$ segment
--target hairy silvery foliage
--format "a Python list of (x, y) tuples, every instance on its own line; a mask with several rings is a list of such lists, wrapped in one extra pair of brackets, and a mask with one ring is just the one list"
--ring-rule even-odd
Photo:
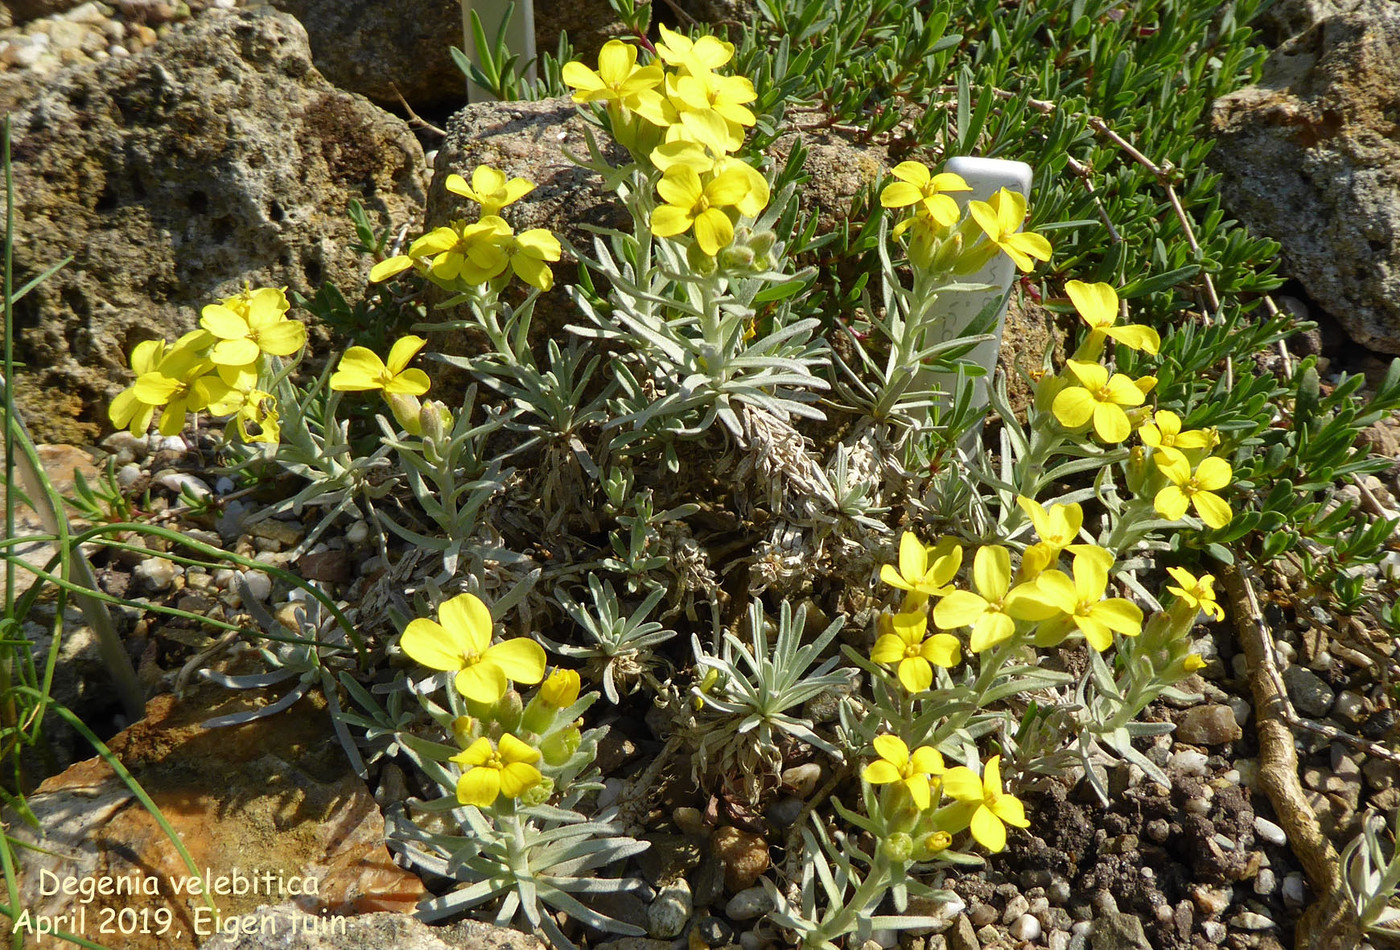
[[(744, 437), (736, 407), (742, 403), (780, 417), (824, 418), (810, 403), (829, 385), (812, 371), (827, 360), (828, 351), (815, 318), (793, 320), (789, 299), (809, 285), (813, 274), (786, 272), (785, 245), (774, 234), (796, 214), (795, 187), (785, 187), (751, 228), (739, 228), (732, 243), (713, 258), (684, 251), (679, 242), (651, 237), (652, 181), (639, 169), (626, 176), (607, 165), (590, 137), (591, 161), (581, 163), (612, 181), (634, 220), (633, 233), (600, 228), (591, 257), (578, 256), (607, 282), (608, 296), (603, 301), (585, 284), (574, 289), (574, 297), (588, 324), (568, 328), (581, 336), (609, 341), (626, 350), (613, 361), (621, 388), (614, 425), (629, 429), (612, 440), (616, 450), (638, 452), (652, 451), (653, 434), (692, 435), (708, 429), (718, 418), (735, 437)], [(764, 315), (765, 329), (756, 326), (759, 306), (777, 304)]]
[(483, 506), (502, 488), (512, 469), (503, 469), (499, 459), (487, 456), (487, 438), (505, 423), (505, 414), (488, 409), (486, 421), (476, 425), (471, 420), (476, 391), (474, 386), (468, 391), (462, 408), (451, 417), (452, 430), (443, 432), (440, 418), (426, 408), (423, 414), (426, 424), (422, 437), (396, 436), (392, 427), (380, 416), (383, 445), (396, 451), (406, 480), (424, 514), (436, 529), (429, 532), (417, 531), (381, 513), (381, 519), (390, 530), (416, 547), (441, 553), (444, 568), (438, 580), (445, 584), (456, 572), (465, 545), (474, 538), (480, 526)]
[[(812, 722), (792, 712), (828, 690), (845, 690), (851, 685), (848, 673), (836, 671), (841, 657), (832, 656), (811, 668), (846, 622), (839, 616), (810, 643), (803, 643), (807, 619), (805, 604), (794, 612), (784, 600), (776, 626), (764, 614), (761, 601), (752, 602), (747, 618), (751, 643), (725, 631), (714, 654), (705, 651), (696, 637), (691, 638), (697, 666), (706, 671), (691, 693), (698, 708), (694, 714), (695, 766), (697, 773), (719, 773), (728, 784), (740, 784), (752, 802), (757, 800), (766, 778), (775, 777), (783, 768), (782, 740), (806, 742), (839, 760), (842, 750), (816, 733)], [(770, 650), (769, 632), (776, 633)]]
[(232, 689), (262, 689), (290, 682), (291, 688), (276, 701), (257, 709), (208, 719), (200, 725), (205, 728), (241, 725), (275, 715), (289, 708), (315, 686), (321, 687), (331, 713), (335, 732), (357, 774), (364, 778), (368, 773), (355, 741), (347, 729), (339, 703), (338, 674), (353, 681), (349, 674), (356, 668), (355, 659), (345, 631), (323, 608), (319, 601), (308, 597), (292, 611), (298, 628), (291, 630), (271, 615), (252, 594), (242, 580), (239, 586), (243, 606), (262, 627), (267, 642), (258, 651), (268, 668), (267, 673), (231, 675), (208, 669), (200, 670), (201, 675), (221, 686)]
[(587, 579), (592, 601), (591, 609), (581, 605), (562, 588), (556, 589), (554, 596), (567, 613), (582, 629), (590, 642), (582, 646), (555, 642), (537, 634), (538, 639), (552, 650), (562, 655), (585, 660), (584, 675), (593, 682), (599, 683), (609, 701), (616, 705), (645, 681), (658, 693), (660, 688), (651, 672), (665, 661), (656, 656), (652, 648), (675, 636), (676, 632), (666, 628), (659, 622), (646, 619), (668, 592), (663, 588), (656, 588), (628, 615), (623, 609), (611, 584), (590, 573)]

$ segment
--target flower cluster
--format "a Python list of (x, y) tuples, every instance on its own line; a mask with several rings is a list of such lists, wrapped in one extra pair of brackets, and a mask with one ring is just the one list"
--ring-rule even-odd
[[(926, 861), (951, 846), (952, 836), (968, 829), (974, 840), (993, 853), (1004, 850), (1007, 838), (1006, 825), (1022, 828), (1030, 827), (1021, 801), (1004, 790), (1000, 773), (1000, 755), (989, 758), (980, 777), (967, 765), (946, 769), (942, 755), (933, 747), (921, 746), (911, 752), (904, 740), (892, 734), (880, 734), (872, 741), (878, 758), (865, 767), (861, 776), (872, 785), (888, 785), (897, 790), (883, 800), (881, 810), (887, 819), (887, 842), (908, 836), (913, 846), (909, 858)], [(943, 798), (952, 800), (942, 806)]]
[(961, 176), (949, 172), (934, 174), (925, 164), (905, 160), (891, 171), (896, 180), (881, 190), (880, 202), (887, 209), (912, 208), (912, 214), (897, 223), (892, 233), (897, 240), (907, 235), (907, 252), (912, 263), (923, 270), (961, 275), (975, 273), (999, 253), (1005, 253), (1021, 271), (1028, 272), (1034, 268), (1034, 260), (1049, 261), (1052, 247), (1043, 235), (1021, 230), (1026, 218), (1027, 200), (1021, 194), (1002, 187), (986, 201), (968, 200), (965, 215), (952, 195), (973, 190)]
[(1227, 460), (1209, 454), (1220, 440), (1215, 430), (1183, 430), (1181, 417), (1167, 409), (1152, 410), (1144, 405), (1157, 382), (1153, 376), (1130, 379), (1100, 362), (1108, 340), (1155, 356), (1161, 343), (1156, 331), (1142, 325), (1118, 325), (1120, 303), (1116, 291), (1106, 283), (1088, 284), (1069, 280), (1065, 289), (1090, 332), (1073, 357), (1065, 362), (1068, 374), (1043, 380), (1036, 403), (1048, 407), (1055, 420), (1069, 432), (1091, 431), (1102, 442), (1110, 446), (1128, 441), (1136, 428), (1141, 446), (1135, 450), (1144, 462), (1150, 457), (1151, 467), (1143, 466), (1145, 476), (1135, 488), (1139, 495), (1152, 495), (1155, 511), (1168, 520), (1177, 521), (1192, 509), (1209, 528), (1222, 528), (1230, 522), (1234, 513), (1218, 492), (1230, 484), (1234, 474)]
[(458, 174), (449, 175), (444, 185), (449, 192), (478, 203), (481, 215), (474, 223), (461, 218), (421, 236), (410, 245), (407, 254), (392, 256), (376, 264), (370, 271), (370, 282), (381, 282), (411, 268), (448, 292), (465, 293), (485, 285), (498, 292), (514, 275), (537, 290), (548, 291), (553, 287), (553, 273), (547, 264), (561, 259), (561, 243), (547, 229), (535, 228), (516, 234), (510, 224), (498, 215), (501, 210), (534, 189), (535, 185), (519, 177), (509, 179), (500, 171), (485, 165), (475, 168), (470, 185)]
[(757, 121), (747, 104), (758, 98), (751, 80), (718, 72), (733, 58), (734, 46), (709, 35), (693, 40), (662, 25), (653, 62), (639, 64), (637, 47), (618, 40), (609, 41), (600, 52), (596, 72), (579, 62), (566, 63), (561, 75), (579, 103), (601, 103), (614, 138), (639, 161), (661, 173), (655, 187), (660, 200), (650, 219), (654, 236), (672, 238), (692, 233), (696, 249), (712, 258), (734, 241), (738, 220), (756, 218), (769, 203), (770, 189), (765, 177), (751, 165), (733, 155), (744, 146), (745, 130)]
[(290, 306), (283, 288), (251, 288), (203, 309), (199, 328), (184, 335), (172, 345), (163, 340), (144, 341), (134, 348), (129, 361), (137, 381), (113, 400), (108, 413), (113, 424), (136, 435), (144, 434), (160, 409), (159, 432), (167, 436), (177, 434), (185, 424), (186, 413), (206, 411), (215, 417), (232, 416), (244, 442), (279, 442), (280, 434), (275, 396), (262, 388), (275, 366), (268, 358), (290, 357), (301, 350), (307, 339), (306, 325), (287, 316)]

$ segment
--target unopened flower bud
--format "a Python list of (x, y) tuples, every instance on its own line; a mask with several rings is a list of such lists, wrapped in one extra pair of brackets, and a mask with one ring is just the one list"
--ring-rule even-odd
[(422, 431), (421, 422), (422, 405), (416, 396), (403, 393), (389, 393), (385, 392), (384, 398), (397, 422), (404, 430), (413, 435), (421, 435)]
[(564, 766), (578, 750), (581, 744), (581, 733), (577, 726), (570, 726), (543, 739), (539, 746), (543, 758), (546, 764), (556, 767)]
[(893, 861), (900, 862), (906, 862), (911, 860), (914, 852), (914, 840), (909, 834), (902, 832), (896, 832), (889, 835), (881, 844), (882, 850), (886, 857)]
[(698, 276), (705, 277), (713, 275), (719, 269), (716, 260), (704, 252), (697, 243), (691, 243), (687, 250), (687, 262), (692, 272)]
[(423, 438), (437, 443), (441, 442), (446, 433), (450, 431), (453, 425), (453, 418), (451, 412), (441, 401), (431, 400), (422, 406), (419, 415), (420, 430)]
[(555, 709), (565, 709), (577, 701), (581, 686), (581, 680), (577, 671), (566, 669), (556, 669), (540, 687), (540, 696)]
[(921, 838), (918, 844), (921, 859), (931, 858), (951, 846), (952, 838), (948, 832), (940, 830), (928, 834)]

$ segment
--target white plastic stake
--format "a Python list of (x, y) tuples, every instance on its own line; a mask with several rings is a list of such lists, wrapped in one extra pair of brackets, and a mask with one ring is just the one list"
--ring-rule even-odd
[[(991, 285), (989, 290), (947, 294), (938, 302), (947, 322), (934, 332), (929, 342), (950, 340), (963, 332), (990, 301), (1003, 298), (1016, 276), (1015, 264), (1002, 252), (980, 271), (965, 278), (966, 282)], [(1033, 176), (1032, 168), (1024, 162), (960, 156), (949, 159), (944, 170), (961, 176), (972, 188), (971, 192), (951, 193), (963, 208), (969, 200), (985, 201), (1002, 187), (1029, 197)], [(1001, 344), (1007, 306), (1004, 302), (991, 332), (995, 339), (975, 345), (965, 358), (978, 364), (986, 370), (986, 375), (973, 380), (973, 406), (979, 407), (987, 404)], [(933, 383), (942, 390), (951, 391), (956, 381), (956, 374), (938, 373), (933, 375)], [(975, 431), (969, 438), (975, 441)]]
[[(515, 7), (506, 35), (507, 44), (511, 53), (520, 56), (519, 62), (526, 65), (524, 79), (533, 82), (536, 77), (535, 59), (536, 55), (534, 9), (534, 0), (515, 0)], [(479, 67), (482, 61), (472, 34), (470, 14), (475, 9), (488, 41), (492, 41), (500, 29), (507, 7), (507, 0), (461, 0), (463, 25), (464, 49), (471, 61)], [(472, 103), (495, 101), (495, 95), (468, 78), (468, 101)]]

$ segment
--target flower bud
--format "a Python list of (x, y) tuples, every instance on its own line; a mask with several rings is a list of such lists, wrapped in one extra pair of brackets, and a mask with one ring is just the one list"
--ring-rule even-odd
[(713, 275), (717, 271), (718, 267), (716, 260), (705, 253), (697, 243), (692, 242), (687, 250), (687, 263), (692, 272), (697, 276), (706, 277)]
[(453, 720), (452, 729), (455, 741), (464, 749), (479, 737), (480, 733), (479, 724), (469, 716), (461, 716)]
[(577, 671), (566, 669), (556, 669), (541, 686), (539, 695), (550, 705), (556, 709), (564, 709), (574, 704), (578, 698), (581, 686), (581, 680)]
[(545, 804), (553, 795), (555, 787), (554, 780), (546, 776), (542, 776), (539, 782), (523, 791), (517, 798), (522, 807), (531, 807)]
[(451, 431), (453, 424), (453, 417), (450, 411), (441, 401), (431, 400), (422, 406), (419, 415), (419, 423), (422, 436), (425, 440), (430, 440), (436, 443), (440, 443), (446, 434)]
[(421, 422), (421, 414), (422, 408), (419, 399), (415, 396), (403, 393), (389, 393), (385, 392), (384, 398), (397, 422), (404, 430), (413, 435), (421, 435), (422, 431)]
[(1126, 468), (1126, 484), (1130, 492), (1137, 497), (1142, 497), (1149, 477), (1152, 473), (1147, 453), (1143, 446), (1137, 445), (1131, 449)]
[(886, 857), (893, 861), (900, 862), (907, 862), (911, 860), (914, 852), (914, 841), (909, 834), (902, 832), (894, 832), (887, 836), (881, 844), (882, 851)]
[(947, 831), (939, 830), (923, 836), (918, 843), (918, 852), (920, 860), (928, 860), (950, 847), (952, 842), (952, 837)]
[(549, 766), (558, 767), (564, 766), (578, 750), (581, 744), (581, 732), (577, 726), (573, 725), (551, 735), (542, 740), (539, 746), (544, 762)]

